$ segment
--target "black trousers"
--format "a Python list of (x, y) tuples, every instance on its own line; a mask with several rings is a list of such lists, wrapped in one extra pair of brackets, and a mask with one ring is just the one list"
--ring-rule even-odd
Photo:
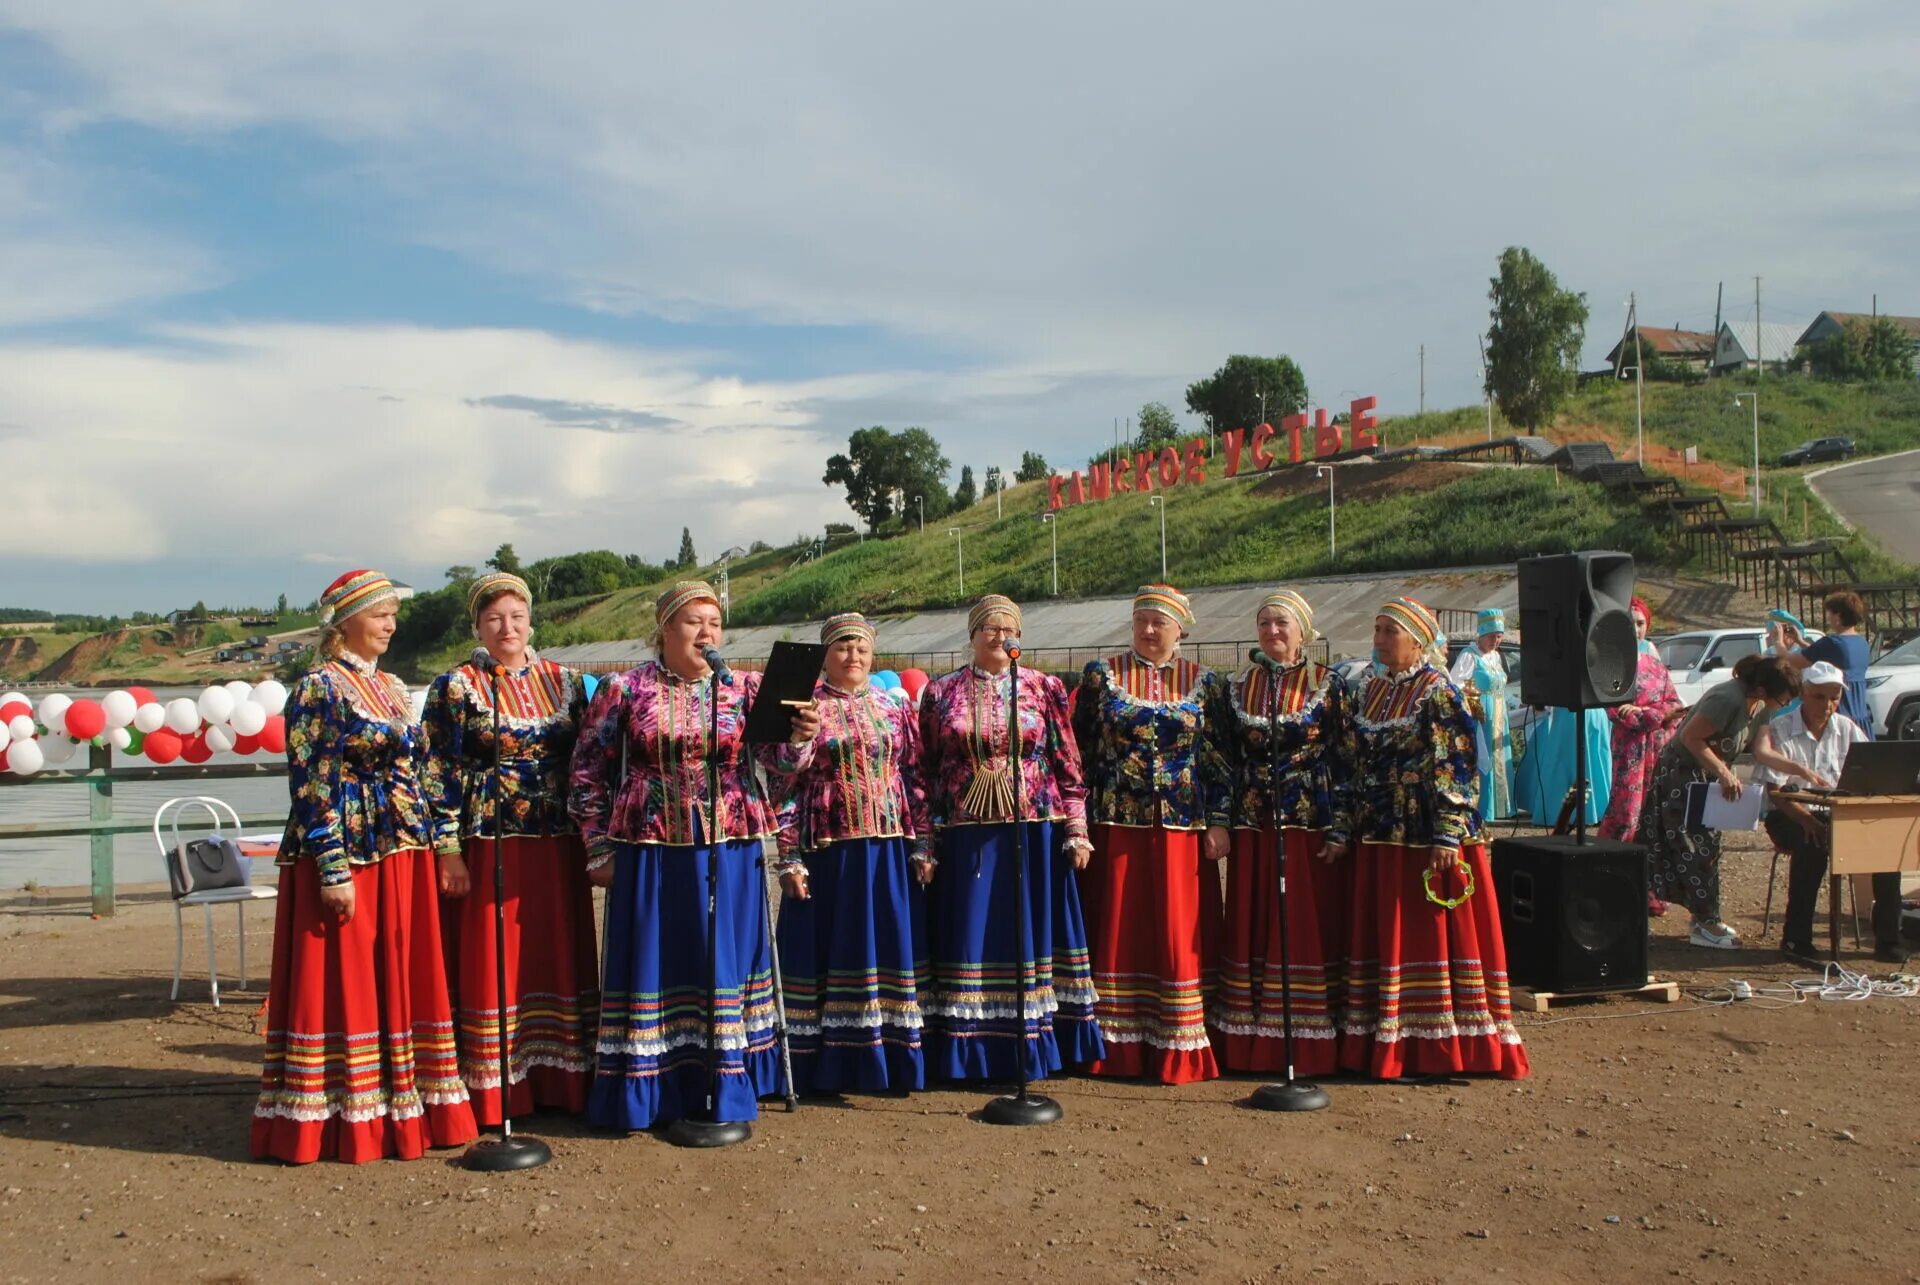
[[(1777, 849), (1790, 855), (1789, 879), (1782, 942), (1802, 947), (1813, 946), (1813, 920), (1821, 882), (1827, 871), (1831, 846), (1830, 834), (1823, 822), (1815, 838), (1782, 813), (1768, 813), (1764, 827)], [(1877, 948), (1890, 948), (1898, 945), (1901, 910), (1901, 876), (1896, 872), (1872, 875), (1873, 906), (1872, 923)]]

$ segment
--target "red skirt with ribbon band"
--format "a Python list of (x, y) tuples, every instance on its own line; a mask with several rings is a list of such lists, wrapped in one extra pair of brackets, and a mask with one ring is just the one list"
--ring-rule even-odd
[[(1215, 1054), (1228, 1072), (1285, 1072), (1279, 867), (1270, 827), (1235, 830), (1227, 877), (1225, 941), (1209, 1018)], [(1345, 982), (1346, 942), (1350, 926), (1352, 865), (1346, 858), (1329, 864), (1318, 857), (1325, 840), (1321, 832), (1289, 827), (1282, 831), (1287, 869), (1286, 920), (1289, 965), (1283, 972), (1290, 982), (1295, 1075), (1308, 1077), (1329, 1075), (1338, 1069), (1339, 1025)]]
[(1219, 865), (1201, 855), (1201, 832), (1095, 824), (1091, 829), (1095, 852), (1083, 878), (1096, 1000), (1095, 1011), (1106, 1055), (1088, 1066), (1091, 1074), (1150, 1078), (1169, 1085), (1217, 1078), (1219, 1071), (1206, 1029), (1204, 999), (1212, 984), (1222, 930)]
[(429, 852), (409, 849), (352, 869), (354, 916), (344, 924), (321, 905), (317, 866), (303, 859), (283, 869), (280, 879), (261, 1091), (252, 1121), (251, 1155), (304, 1164), (324, 1157), (357, 1163), (388, 1157), (416, 1159), (429, 1148), (462, 1145), (478, 1136), (466, 1089), (458, 1074), (452, 1016), (443, 970), (435, 860)]
[[(578, 836), (506, 837), (501, 840), (508, 990), (515, 998), (508, 1008), (510, 1106), (517, 1117), (542, 1106), (583, 1113), (591, 1084), (599, 1003), (599, 968), (590, 885), (585, 874), (585, 856)], [(493, 1127), (501, 1122), (496, 1018), (498, 1010), (493, 840), (473, 837), (464, 845), (471, 890), (463, 897), (440, 902), (449, 984), (455, 1013), (460, 1069), (480, 1125)]]
[[(1527, 1056), (1512, 1021), (1505, 950), (1486, 847), (1478, 842), (1462, 847), (1459, 856), (1471, 872), (1475, 891), (1461, 904), (1449, 910), (1429, 899), (1423, 879), (1433, 850), (1363, 842), (1355, 844), (1347, 1000), (1340, 1047), (1341, 1067), (1377, 1078), (1468, 1072), (1520, 1079), (1531, 1073)], [(1456, 866), (1433, 878), (1434, 894), (1443, 899), (1458, 898), (1465, 889), (1466, 877)]]

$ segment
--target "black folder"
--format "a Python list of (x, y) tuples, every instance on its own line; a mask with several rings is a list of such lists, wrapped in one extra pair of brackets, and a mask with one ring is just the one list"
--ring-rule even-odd
[(788, 741), (793, 733), (790, 719), (793, 706), (812, 702), (827, 648), (823, 644), (779, 641), (774, 643), (756, 696), (749, 709), (744, 737), (749, 744), (773, 744)]

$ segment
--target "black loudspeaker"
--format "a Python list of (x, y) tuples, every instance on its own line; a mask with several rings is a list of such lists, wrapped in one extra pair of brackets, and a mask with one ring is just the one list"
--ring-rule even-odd
[(1632, 555), (1614, 552), (1582, 552), (1521, 560), (1518, 564), (1518, 596), (1521, 634), (1521, 698), (1528, 706), (1582, 709), (1623, 704), (1631, 697), (1637, 669), (1637, 641), (1630, 612), (1635, 576)]
[(1627, 990), (1645, 986), (1648, 978), (1648, 872), (1645, 846), (1601, 839), (1579, 844), (1565, 835), (1495, 840), (1492, 848), (1492, 868), (1512, 983), (1537, 991), (1564, 992)]

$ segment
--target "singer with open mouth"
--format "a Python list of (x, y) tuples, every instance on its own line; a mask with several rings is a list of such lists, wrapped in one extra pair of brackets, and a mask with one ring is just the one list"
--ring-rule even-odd
[(925, 1087), (921, 992), (928, 972), (923, 886), (933, 878), (932, 835), (921, 777), (915, 709), (869, 683), (876, 631), (860, 612), (830, 616), (819, 633), (826, 650), (823, 675), (813, 691), (821, 727), (781, 809), (779, 870), (785, 895), (776, 932), (784, 973), (796, 1093), (908, 1091)]
[[(719, 650), (724, 641), (720, 598), (705, 582), (686, 581), (663, 592), (656, 602), (655, 660), (600, 683), (583, 722), (572, 762), (570, 807), (586, 849), (588, 879), (607, 890), (601, 1015), (587, 1117), (601, 1127), (638, 1130), (707, 1112), (709, 870), (716, 867), (714, 989), (719, 1088), (710, 1118), (722, 1122), (758, 1119), (757, 1099), (781, 1091), (770, 944), (765, 927), (763, 841), (777, 834), (776, 812), (754, 770), (757, 760), (778, 780), (798, 769), (800, 750), (818, 731), (817, 713), (803, 706), (792, 714), (793, 736), (787, 745), (750, 749), (744, 739), (746, 713), (759, 688), (759, 673), (726, 673)], [(708, 815), (708, 765), (718, 773), (718, 817)], [(718, 737), (709, 736), (717, 701)]]
[[(923, 1003), (930, 1023), (928, 1065), (936, 1076), (1002, 1083), (1043, 1079), (1067, 1065), (1089, 1063), (1103, 1054), (1076, 874), (1088, 855), (1081, 762), (1071, 733), (1065, 687), (1057, 678), (1023, 664), (1018, 667), (1018, 727), (1012, 727), (1013, 661), (1021, 637), (1021, 609), (1006, 596), (991, 593), (974, 602), (967, 618), (971, 663), (926, 685), (920, 707), (922, 775), (936, 832), (938, 861), (929, 893), (931, 983)], [(1020, 844), (1025, 852), (1027, 924), (1018, 920)]]
[(422, 715), (429, 742), (426, 779), (440, 869), (442, 932), (455, 1014), (460, 1066), (480, 1124), (495, 1127), (502, 1121), (496, 1024), (500, 999), (495, 944), (494, 841), (500, 840), (505, 931), (509, 1104), (516, 1117), (543, 1106), (579, 1113), (585, 1109), (599, 999), (593, 906), (577, 829), (567, 811), (567, 773), (586, 699), (580, 674), (538, 656), (532, 648), (531, 590), (519, 575), (494, 571), (472, 582), (466, 603), (478, 646), (467, 661), (431, 683)]
[(1142, 585), (1133, 600), (1131, 650), (1086, 666), (1076, 698), (1074, 724), (1088, 776), (1088, 811), (1095, 851), (1087, 880), (1099, 1017), (1108, 1055), (1090, 1069), (1096, 1074), (1143, 1077), (1171, 1085), (1213, 1079), (1220, 1074), (1206, 1026), (1205, 999), (1213, 985), (1223, 926), (1219, 864), (1230, 850), (1231, 794), (1227, 684), (1216, 672), (1180, 656), (1179, 644), (1195, 620), (1187, 597), (1169, 584)]
[(1344, 986), (1351, 879), (1351, 863), (1332, 859), (1324, 834), (1331, 815), (1335, 768), (1332, 753), (1350, 713), (1352, 693), (1338, 672), (1306, 655), (1315, 638), (1312, 609), (1302, 594), (1280, 588), (1264, 598), (1255, 618), (1259, 647), (1229, 687), (1233, 722), (1233, 845), (1227, 864), (1225, 943), (1209, 1018), (1216, 1056), (1228, 1072), (1286, 1071), (1283, 977), (1290, 990), (1295, 1072), (1304, 1076), (1326, 1076), (1337, 1070), (1338, 1025)]

